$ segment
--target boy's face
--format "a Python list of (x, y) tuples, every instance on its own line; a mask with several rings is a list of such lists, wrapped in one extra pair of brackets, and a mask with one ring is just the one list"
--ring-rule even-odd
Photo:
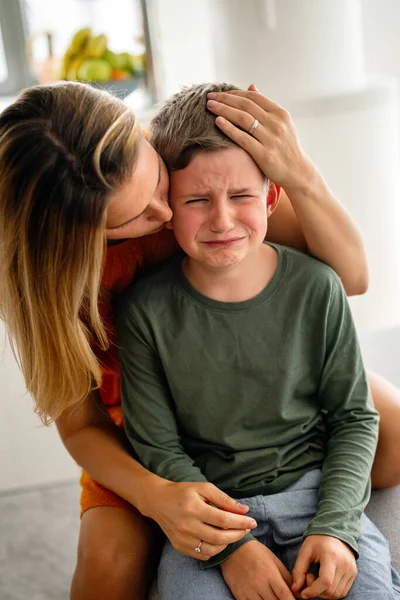
[(252, 158), (241, 148), (231, 148), (212, 152), (201, 151), (197, 153), (186, 168), (172, 172), (170, 176), (170, 200), (173, 213), (172, 225), (177, 241), (189, 257), (205, 265), (213, 267), (227, 267), (239, 263), (263, 243), (267, 229), (267, 219), (276, 206), (278, 195), (275, 185), (271, 183), (268, 190), (266, 179)]

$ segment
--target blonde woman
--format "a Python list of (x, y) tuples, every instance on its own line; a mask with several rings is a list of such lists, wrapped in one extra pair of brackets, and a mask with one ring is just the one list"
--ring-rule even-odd
[[(198, 538), (203, 540), (213, 555), (254, 527), (244, 508), (208, 483), (170, 483), (149, 473), (131, 456), (122, 427), (119, 386), (119, 372), (113, 322), (114, 300), (139, 272), (168, 257), (177, 247), (164, 225), (172, 217), (168, 202), (168, 175), (163, 162), (143, 137), (132, 112), (118, 99), (79, 83), (63, 83), (27, 89), (0, 117), (0, 310), (40, 418), (46, 423), (55, 422), (68, 452), (84, 469), (82, 477), (82, 515), (77, 564), (71, 591), (71, 599), (145, 600), (160, 546), (159, 526), (177, 549), (193, 557)], [(218, 94), (209, 106), (222, 130), (251, 154), (265, 174), (286, 190), (270, 226), (269, 239), (306, 249), (332, 266), (339, 274), (349, 295), (365, 292), (368, 276), (362, 243), (355, 225), (328, 189), (318, 171), (302, 151), (288, 113), (252, 89), (247, 92)], [(395, 390), (380, 380), (372, 379), (376, 405), (381, 414), (381, 441), (376, 460), (375, 485), (390, 485), (400, 480), (397, 442), (400, 426), (400, 404)], [(257, 119), (261, 126), (257, 141), (248, 131)]]

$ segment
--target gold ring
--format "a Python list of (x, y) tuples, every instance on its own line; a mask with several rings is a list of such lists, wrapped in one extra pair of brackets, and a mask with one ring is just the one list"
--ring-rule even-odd
[(249, 134), (253, 134), (253, 133), (258, 126), (259, 125), (259, 121), (256, 119), (254, 119), (254, 121), (249, 130), (248, 131)]

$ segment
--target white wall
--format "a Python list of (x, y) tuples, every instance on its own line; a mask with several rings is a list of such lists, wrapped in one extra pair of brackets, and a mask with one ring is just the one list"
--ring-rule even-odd
[(160, 97), (165, 98), (178, 91), (184, 85), (215, 80), (215, 65), (213, 49), (211, 22), (213, 11), (213, 0), (155, 0), (150, 6), (150, 18), (152, 22), (152, 34), (155, 56), (155, 69), (158, 77)]
[(253, 82), (275, 101), (284, 103), (328, 93), (334, 93), (356, 89), (364, 84), (364, 58), (362, 42), (362, 26), (359, 0), (246, 0), (215, 0), (212, 6), (217, 80), (223, 80), (245, 86)]
[(13, 489), (26, 486), (46, 484), (78, 477), (79, 470), (62, 445), (57, 433), (55, 427), (45, 428), (33, 413), (33, 403), (31, 397), (27, 394), (22, 377), (5, 336), (4, 325), (0, 320), (0, 490)]
[(399, 0), (361, 0), (363, 24), (363, 28), (365, 43), (365, 65), (368, 73), (377, 74), (388, 74), (400, 77), (400, 4)]

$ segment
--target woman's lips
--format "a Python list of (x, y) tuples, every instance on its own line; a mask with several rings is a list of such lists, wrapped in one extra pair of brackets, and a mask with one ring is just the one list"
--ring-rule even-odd
[(232, 238), (224, 240), (213, 240), (201, 242), (204, 244), (210, 247), (227, 247), (235, 244), (238, 243), (244, 239), (243, 237), (235, 237), (237, 238)]

